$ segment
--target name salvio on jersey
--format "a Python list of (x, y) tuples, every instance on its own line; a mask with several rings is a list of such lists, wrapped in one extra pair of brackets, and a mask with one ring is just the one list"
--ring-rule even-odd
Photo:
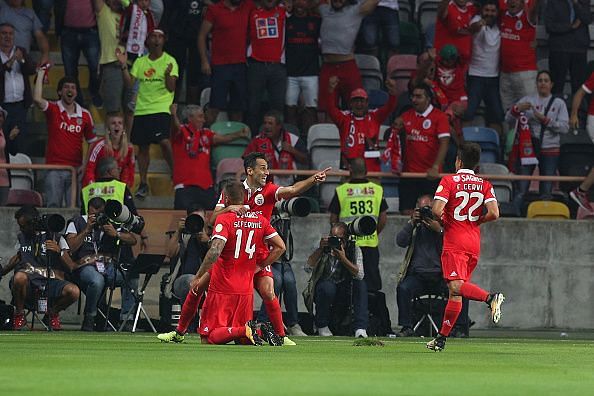
[(484, 189), (485, 185), (483, 179), (472, 174), (467, 174), (463, 173), (452, 176), (452, 180), (455, 184), (456, 194), (455, 192), (456, 205), (453, 218), (458, 221), (466, 221), (475, 222), (479, 220), (482, 211), (482, 207), (485, 198)]

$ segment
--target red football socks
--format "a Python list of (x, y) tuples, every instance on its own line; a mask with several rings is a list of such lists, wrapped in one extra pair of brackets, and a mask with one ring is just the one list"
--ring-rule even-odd
[(236, 339), (244, 338), (246, 335), (246, 330), (245, 325), (241, 327), (222, 327), (214, 329), (209, 333), (208, 338), (208, 342), (211, 344), (216, 344), (220, 345), (225, 344)]
[(480, 301), (485, 302), (490, 294), (476, 285), (472, 283), (468, 282), (464, 282), (460, 289), (460, 295), (470, 300)]
[(284, 326), (282, 317), (282, 313), (279, 302), (277, 296), (272, 300), (264, 300), (265, 309), (271, 322), (275, 332), (278, 336), (283, 337), (285, 336)]
[(454, 326), (461, 311), (462, 307), (462, 302), (449, 299), (445, 309), (442, 326), (439, 332), (442, 335), (447, 337), (450, 333)]
[(196, 295), (193, 290), (191, 290), (187, 295), (181, 310), (180, 317), (176, 330), (180, 334), (185, 334), (191, 322), (195, 316), (197, 312), (198, 307), (202, 294)]

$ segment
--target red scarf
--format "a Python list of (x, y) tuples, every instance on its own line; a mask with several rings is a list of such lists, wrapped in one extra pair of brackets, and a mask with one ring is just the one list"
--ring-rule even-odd
[(201, 130), (197, 130), (190, 124), (183, 124), (180, 128), (183, 138), (184, 147), (186, 150), (190, 158), (195, 158), (199, 153), (203, 153), (210, 154), (210, 143), (209, 139), (207, 135), (201, 133)]
[(527, 118), (524, 112), (521, 112), (516, 122), (514, 142), (508, 163), (508, 168), (513, 172), (515, 171), (517, 160), (520, 159), (520, 163), (522, 166), (537, 165), (538, 161), (532, 143), (531, 133)]
[[(280, 149), (267, 137), (262, 132), (254, 139), (257, 151), (264, 153), (271, 169), (295, 169), (297, 168), (292, 154), (284, 150)], [(292, 145), (290, 134), (283, 130), (281, 132), (281, 140), (291, 145)], [(277, 160), (277, 152), (279, 157)]]
[(382, 161), (386, 163), (390, 163), (392, 173), (400, 173), (402, 169), (401, 152), (400, 140), (398, 131), (390, 127), (386, 133), (390, 133), (386, 148), (382, 156)]

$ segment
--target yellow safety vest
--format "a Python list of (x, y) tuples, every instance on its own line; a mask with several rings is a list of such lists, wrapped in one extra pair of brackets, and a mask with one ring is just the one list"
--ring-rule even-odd
[(85, 214), (88, 210), (88, 204), (91, 199), (95, 197), (101, 197), (106, 201), (111, 199), (119, 202), (123, 204), (126, 190), (126, 184), (115, 179), (109, 181), (95, 182), (88, 185), (82, 189), (82, 201)]
[[(377, 223), (379, 217), (381, 204), (383, 196), (383, 190), (382, 186), (372, 182), (366, 182), (364, 183), (344, 183), (336, 188), (337, 197), (340, 205), (339, 220), (348, 224), (357, 218), (366, 215), (373, 216)], [(377, 231), (370, 236), (356, 236), (356, 245), (360, 247), (377, 247), (379, 243)]]

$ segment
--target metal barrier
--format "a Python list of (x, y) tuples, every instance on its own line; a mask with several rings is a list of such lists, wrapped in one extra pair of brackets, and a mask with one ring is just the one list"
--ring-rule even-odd
[(71, 181), (72, 179), (70, 195), (71, 193), (71, 208), (76, 208), (78, 200), (77, 193), (78, 185), (77, 174), (77, 170), (73, 166), (63, 165), (35, 164), (0, 164), (0, 169), (27, 170), (66, 170), (71, 172)]

